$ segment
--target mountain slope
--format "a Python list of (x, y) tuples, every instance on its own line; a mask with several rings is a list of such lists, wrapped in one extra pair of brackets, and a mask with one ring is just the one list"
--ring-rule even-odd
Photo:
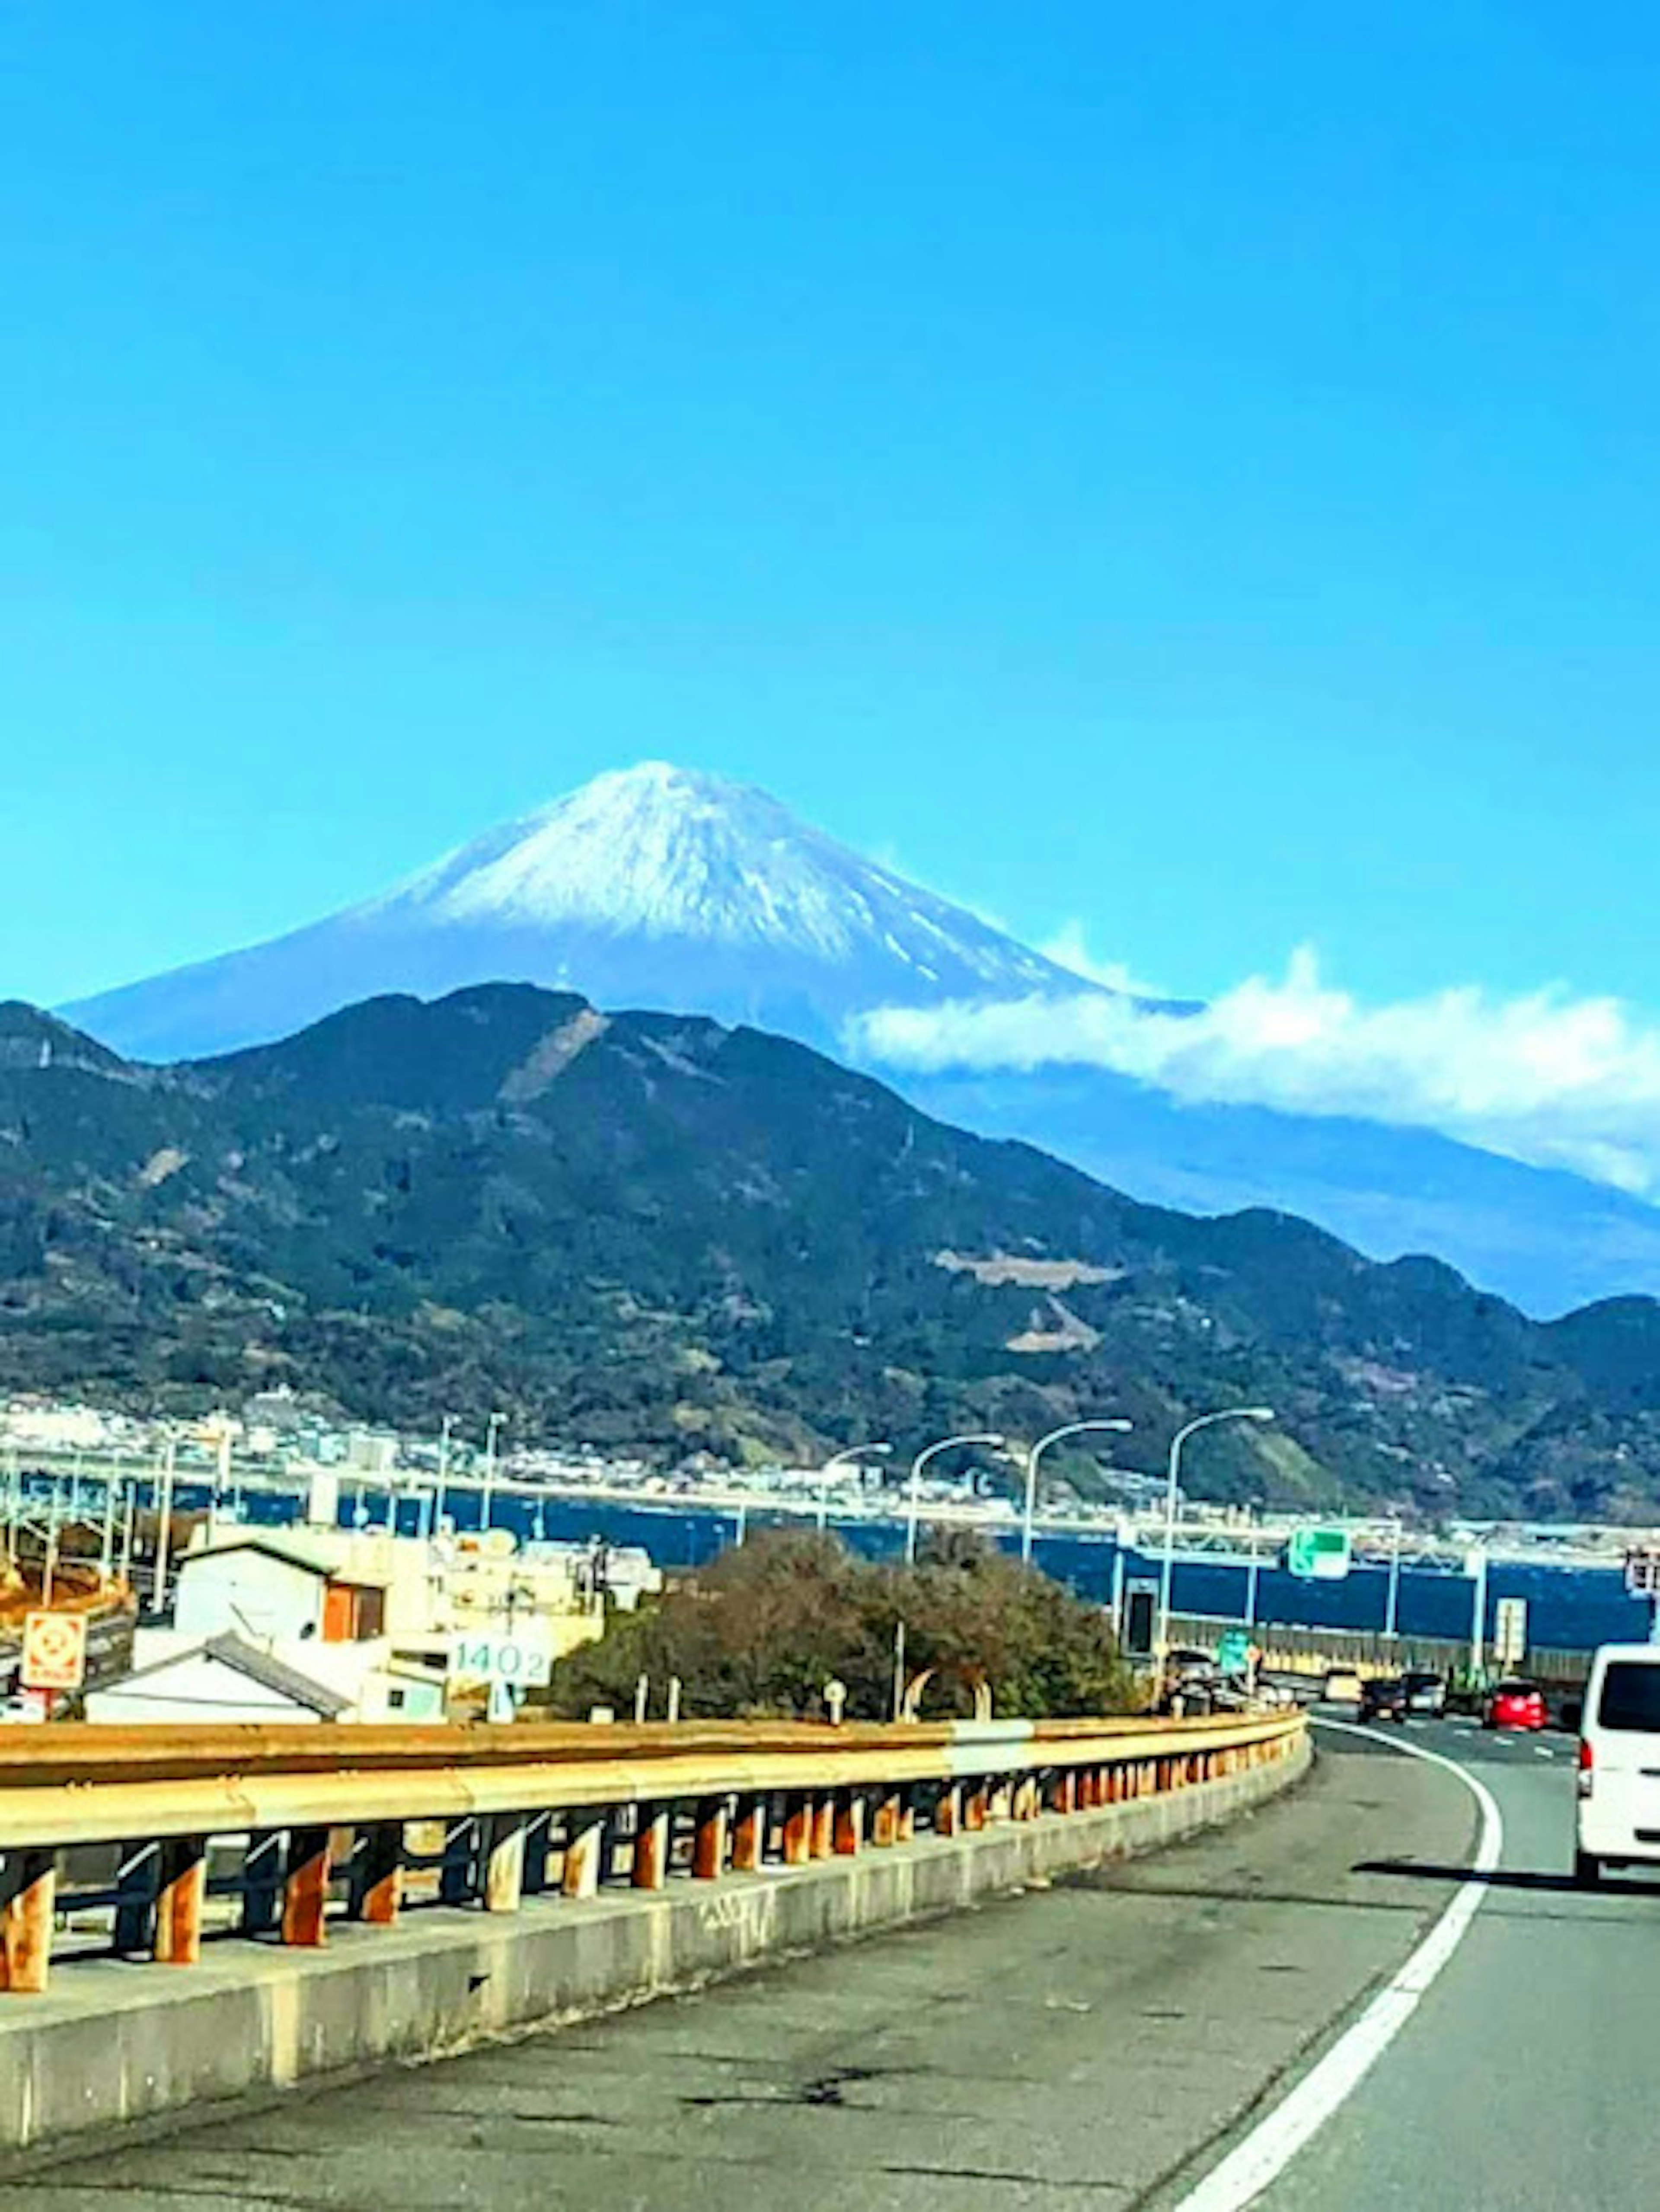
[[(598, 780), (536, 813), (485, 835), (385, 895), (280, 939), (83, 1001), (67, 1013), (119, 1052), (155, 1060), (222, 1052), (289, 1034), (344, 1005), (390, 992), (430, 998), (491, 980), (520, 980), (575, 991), (605, 1006), (651, 1006), (766, 1028), (834, 1052), (874, 1007), (1071, 996), (1092, 988), (959, 908), (862, 860), (751, 787), (650, 763)], [(855, 1054), (927, 1109), (991, 1135), (1018, 1135), (1148, 1200), (1217, 1212), (1258, 1204), (1304, 1213), (1377, 1256), (1436, 1249), (1478, 1281), (1542, 1314), (1622, 1291), (1660, 1291), (1660, 1210), (1573, 1176), (1529, 1168), (1424, 1130), (1240, 1107), (1187, 1104), (1110, 1071), (1073, 1066), (923, 1075)]]
[(126, 1054), (161, 1060), (202, 1055), (283, 1035), (346, 1004), (392, 990), (434, 997), (471, 984), (508, 979), (575, 988), (605, 1006), (649, 1005), (768, 1025), (828, 1045), (850, 1016), (869, 1006), (1079, 988), (1077, 980), (966, 912), (873, 865), (797, 820), (764, 792), (654, 763), (600, 777), (544, 810), (490, 832), (381, 896), (276, 940), (108, 993), (65, 1010), (68, 1018)]
[(1211, 1221), (1140, 1205), (1020, 1144), (987, 1142), (930, 1120), (879, 1084), (783, 1039), (672, 1014), (601, 1015), (578, 996), (492, 985), (430, 1004), (392, 997), (342, 1012), (288, 1041), (169, 1070), (142, 1069), (91, 1051), (0, 1056), (0, 1387), (82, 1388), (166, 1407), (244, 1396), (276, 1382), (326, 1394), (356, 1417), (418, 1422), (509, 1407), (518, 1436), (648, 1449), (810, 1454), (862, 1434), (909, 1446), (963, 1424), (1029, 1435), (1060, 1419), (1114, 1409), (1137, 1422), (1124, 1461), (1149, 1468), (1177, 1417), (1218, 1403), (1268, 1401), (1281, 1415), (1271, 1436), (1213, 1438), (1195, 1478), (1227, 1492), (1294, 1500), (1349, 1494), (1582, 1516), (1651, 1504), (1660, 1410), (1631, 1383), (1657, 1316), (1641, 1300), (1546, 1328), (1429, 1260), (1373, 1264), (1310, 1224), (1261, 1210)]
[(1061, 1063), (1020, 1072), (883, 1073), (926, 1111), (990, 1137), (1020, 1136), (1150, 1202), (1218, 1213), (1265, 1203), (1313, 1219), (1363, 1251), (1383, 1257), (1421, 1250), (1444, 1255), (1466, 1275), (1541, 1316), (1608, 1297), (1611, 1290), (1660, 1291), (1660, 1211), (1639, 1200), (1565, 1171), (1533, 1167), (1423, 1129), (1383, 1125), (1347, 1116), (1288, 1115), (1257, 1106), (1184, 1102), (1108, 1069)]

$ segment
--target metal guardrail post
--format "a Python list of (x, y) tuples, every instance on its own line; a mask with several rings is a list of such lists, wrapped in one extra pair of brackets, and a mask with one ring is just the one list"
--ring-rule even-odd
[(836, 1802), (834, 1792), (825, 1791), (815, 1799), (813, 1808), (811, 1855), (814, 1861), (830, 1858), (834, 1853)]
[(160, 1847), (160, 1881), (155, 1901), (154, 1954), (158, 1963), (186, 1966), (197, 1964), (200, 1954), (203, 1910), (206, 1888), (206, 1838), (198, 1837), (166, 1838)]
[(871, 1821), (871, 1841), (876, 1848), (889, 1848), (897, 1844), (899, 1838), (901, 1802), (897, 1790), (885, 1790), (879, 1792), (873, 1802)]
[(326, 1906), (332, 1870), (331, 1831), (325, 1826), (295, 1828), (289, 1836), (281, 1923), (283, 1943), (292, 1948), (321, 1948), (326, 1941)]
[(21, 1994), (40, 1994), (46, 1990), (49, 1976), (56, 1879), (55, 1855), (43, 1849), (7, 1852), (0, 1867), (0, 1989)]
[(581, 1807), (568, 1815), (562, 1887), (567, 1898), (591, 1898), (598, 1893), (607, 1850), (607, 1815), (603, 1808)]
[(668, 1869), (670, 1808), (661, 1804), (641, 1808), (634, 1845), (630, 1876), (633, 1888), (654, 1891), (664, 1887)]
[(354, 1917), (373, 1925), (395, 1924), (402, 1899), (403, 1874), (403, 1832), (401, 1824), (379, 1823), (363, 1827), (358, 1834), (351, 1863), (350, 1911)]
[(807, 1863), (811, 1856), (815, 1802), (812, 1794), (793, 1790), (786, 1796), (781, 1856), (785, 1865), (797, 1866)]
[(935, 1834), (944, 1837), (953, 1837), (958, 1833), (963, 1825), (963, 1790), (960, 1783), (952, 1782), (946, 1786), (936, 1802), (933, 1824)]
[(768, 1815), (765, 1798), (748, 1794), (739, 1798), (733, 1833), (732, 1863), (734, 1871), (757, 1871), (763, 1863)]
[(518, 1911), (522, 1893), (525, 1856), (525, 1841), (528, 1814), (491, 1814), (484, 1824), (481, 1841), (482, 1879), (480, 1886), (484, 1910), (492, 1914), (508, 1914)]
[(696, 1812), (691, 1872), (695, 1880), (716, 1881), (725, 1873), (728, 1851), (729, 1802), (725, 1796), (701, 1800)]
[(837, 1791), (836, 1800), (835, 1851), (838, 1857), (857, 1856), (864, 1844), (866, 1802), (862, 1790), (852, 1788)]

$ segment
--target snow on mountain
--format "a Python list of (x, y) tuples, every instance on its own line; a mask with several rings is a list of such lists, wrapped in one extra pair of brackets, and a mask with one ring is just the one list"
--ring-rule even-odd
[(486, 980), (526, 981), (579, 990), (601, 1004), (703, 1012), (769, 1026), (834, 1048), (848, 1018), (874, 1006), (1079, 991), (1079, 980), (962, 909), (866, 860), (796, 818), (761, 789), (655, 763), (602, 775), (540, 811), (488, 832), (380, 896), (280, 939), (103, 994), (68, 1009), (70, 1018), (127, 1055), (156, 1060), (203, 1055), (277, 1037), (350, 1000), (394, 990), (429, 996)]

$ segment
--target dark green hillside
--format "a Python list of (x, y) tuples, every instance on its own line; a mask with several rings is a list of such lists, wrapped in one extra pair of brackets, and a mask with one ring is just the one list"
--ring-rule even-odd
[(653, 1452), (810, 1455), (860, 1435), (910, 1443), (964, 1422), (1025, 1435), (1077, 1413), (1123, 1411), (1138, 1423), (1122, 1457), (1150, 1468), (1183, 1413), (1244, 1397), (1277, 1407), (1276, 1431), (1213, 1437), (1193, 1474), (1224, 1492), (1307, 1499), (1344, 1492), (1525, 1512), (1636, 1510), (1660, 1493), (1660, 1399), (1647, 1349), (1660, 1338), (1660, 1307), (1625, 1300), (1542, 1328), (1427, 1259), (1378, 1266), (1295, 1218), (1258, 1211), (1211, 1221), (1138, 1205), (1022, 1145), (981, 1140), (923, 1117), (881, 1086), (794, 1043), (707, 1021), (637, 1012), (603, 1018), (575, 996), (492, 985), (429, 1004), (393, 997), (350, 1009), (281, 1044), (168, 1070), (133, 1068), (29, 1008), (0, 1007), (0, 1387), (107, 1394), (152, 1407), (196, 1405), (283, 1383), (328, 1396), (355, 1417), (421, 1425), (508, 1407), (518, 1435)]

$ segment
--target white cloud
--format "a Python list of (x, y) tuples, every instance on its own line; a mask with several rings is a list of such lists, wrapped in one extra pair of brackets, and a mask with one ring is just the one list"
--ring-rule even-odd
[(1614, 998), (1573, 1000), (1554, 988), (1506, 1000), (1470, 986), (1371, 1007), (1323, 981), (1313, 950), (1296, 951), (1283, 978), (1251, 977), (1194, 1015), (1140, 1012), (1126, 1001), (1092, 995), (875, 1011), (860, 1024), (860, 1044), (892, 1066), (1026, 1068), (1061, 1061), (1094, 1064), (1149, 1082), (1184, 1101), (1250, 1103), (1310, 1115), (1345, 1115), (1433, 1129), (1535, 1164), (1565, 1168), (1645, 1196), (1660, 1198), (1660, 1031)]
[(1084, 924), (1076, 918), (1067, 920), (1049, 940), (1037, 945), (1038, 951), (1052, 963), (1109, 989), (1138, 997), (1164, 1000), (1173, 995), (1159, 986), (1138, 978), (1126, 963), (1119, 960), (1098, 958), (1089, 951)]

